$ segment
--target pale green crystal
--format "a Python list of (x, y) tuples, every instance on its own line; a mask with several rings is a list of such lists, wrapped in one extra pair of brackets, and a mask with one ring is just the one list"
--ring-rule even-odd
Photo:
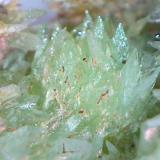
[[(151, 61), (156, 61), (152, 56), (144, 56), (141, 52), (130, 45), (123, 29), (122, 24), (119, 24), (114, 36), (110, 38), (105, 30), (102, 19), (99, 16), (95, 24), (87, 12), (87, 17), (85, 22), (73, 32), (69, 33), (66, 29), (61, 29), (57, 26), (50, 38), (45, 29), (42, 30), (41, 37), (41, 41), (37, 47), (30, 74), (21, 76), (18, 81), (15, 81), (18, 85), (8, 85), (10, 81), (4, 84), (0, 88), (0, 103), (0, 120), (7, 129), (0, 136), (0, 159), (35, 159), (76, 160), (113, 159), (118, 160), (125, 159), (129, 160), (135, 155), (132, 151), (136, 152), (132, 146), (133, 142), (142, 121), (146, 119), (151, 110), (153, 114), (157, 108), (155, 104), (158, 101), (153, 98), (152, 90), (159, 71), (158, 64), (152, 65)], [(22, 67), (20, 62), (16, 64), (13, 73), (18, 72), (17, 69)], [(3, 105), (9, 102), (10, 97), (15, 101), (7, 105)], [(6, 72), (2, 71), (4, 77), (9, 67), (6, 67)], [(8, 66), (8, 61), (2, 66)], [(127, 153), (122, 153), (127, 147)], [(8, 96), (3, 97), (4, 93)], [(13, 142), (10, 146), (11, 141)]]
[[(121, 23), (120, 23), (114, 36), (111, 40), (104, 31), (102, 20), (98, 18), (96, 26), (93, 26), (85, 32), (85, 36), (75, 38), (64, 29), (57, 32), (48, 43), (40, 58), (35, 61), (33, 67), (34, 74), (43, 86), (45, 95), (44, 102), (42, 105), (44, 109), (56, 108), (57, 116), (62, 117), (57, 127), (63, 126), (64, 128), (68, 128), (68, 120), (71, 127), (69, 134), (79, 134), (76, 136), (85, 136), (86, 134), (90, 137), (94, 135), (98, 135), (104, 137), (109, 135), (114, 136), (119, 135), (117, 140), (124, 136), (129, 135), (137, 131), (140, 122), (147, 116), (148, 112), (153, 106), (151, 96), (151, 92), (158, 74), (158, 69), (144, 70), (142, 67), (140, 59), (141, 55), (138, 50), (130, 48)], [(54, 48), (52, 54), (49, 50), (49, 48)], [(71, 121), (73, 119), (73, 123), (71, 126)], [(38, 67), (38, 71), (34, 69)], [(52, 105), (56, 103), (56, 107)]]

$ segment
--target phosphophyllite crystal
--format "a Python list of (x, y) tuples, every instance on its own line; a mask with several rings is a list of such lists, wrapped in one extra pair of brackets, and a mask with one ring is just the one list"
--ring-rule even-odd
[[(146, 119), (150, 111), (156, 110), (155, 100), (152, 94), (152, 90), (159, 72), (159, 68), (155, 65), (149, 64), (150, 58), (146, 59), (143, 53), (130, 44), (125, 34), (122, 24), (119, 24), (114, 36), (110, 37), (106, 31), (102, 20), (99, 16), (94, 23), (89, 15), (88, 17), (83, 24), (72, 32), (68, 32), (66, 29), (56, 28), (50, 37), (43, 30), (41, 41), (37, 47), (36, 53), (31, 68), (31, 74), (22, 78), (17, 87), (19, 92), (16, 104), (2, 109), (5, 114), (0, 114), (6, 123), (12, 127), (17, 128), (12, 132), (8, 132), (0, 137), (0, 146), (6, 143), (5, 149), (0, 151), (0, 157), (7, 159), (8, 155), (18, 159), (24, 158), (33, 159), (77, 160), (110, 159), (123, 159), (125, 158), (113, 156), (120, 156), (126, 149), (129, 154), (133, 144), (133, 137), (136, 137), (141, 122)], [(13, 146), (7, 144), (13, 137), (16, 144), (17, 149), (12, 153)], [(0, 88), (0, 102), (4, 100), (1, 97), (1, 89), (3, 93), (4, 88)], [(6, 156), (5, 151), (9, 151)], [(18, 154), (20, 148), (21, 154)], [(24, 133), (25, 139), (23, 138)]]

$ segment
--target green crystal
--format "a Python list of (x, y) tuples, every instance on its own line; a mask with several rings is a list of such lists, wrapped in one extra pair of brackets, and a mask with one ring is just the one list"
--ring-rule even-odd
[[(21, 159), (26, 157), (29, 159), (83, 159), (88, 160), (100, 158), (105, 159), (124, 159), (118, 157), (122, 155), (121, 150), (131, 146), (133, 136), (137, 133), (142, 121), (146, 119), (151, 110), (154, 112), (156, 100), (153, 98), (152, 91), (157, 77), (159, 73), (159, 68), (155, 65), (146, 65), (144, 60), (143, 54), (137, 49), (130, 45), (123, 29), (122, 24), (119, 24), (114, 36), (110, 38), (105, 30), (102, 19), (99, 16), (95, 24), (87, 13), (87, 22), (80, 26), (80, 31), (85, 34), (80, 36), (77, 34), (70, 33), (65, 29), (56, 28), (51, 37), (48, 37), (46, 30), (42, 31), (41, 41), (37, 47), (36, 53), (31, 68), (31, 73), (17, 81), (17, 85), (6, 86), (9, 90), (8, 94), (16, 97), (15, 102), (10, 104), (9, 107), (2, 105), (7, 99), (2, 95), (7, 91), (5, 90), (3, 94), (4, 87), (0, 87), (0, 104), (0, 116), (4, 121), (7, 127), (16, 130), (11, 132), (6, 130), (0, 137), (0, 146), (7, 145), (0, 152), (0, 156), (3, 160), (11, 157), (14, 159)], [(14, 138), (15, 148), (8, 143)], [(12, 90), (13, 86), (15, 90), (13, 95)], [(149, 57), (146, 63), (150, 62)]]
[[(85, 36), (75, 38), (65, 30), (61, 30), (48, 42), (47, 47), (39, 59), (35, 61), (33, 67), (41, 66), (40, 70), (34, 70), (35, 75), (42, 84), (44, 89), (45, 95), (44, 102), (42, 106), (45, 110), (52, 109), (56, 109), (57, 114), (55, 115), (62, 117), (62, 120), (57, 127), (67, 128), (68, 135), (76, 134), (83, 137), (87, 134), (87, 137), (97, 136), (104, 137), (114, 137), (114, 142), (120, 140), (136, 132), (139, 126), (140, 122), (144, 120), (153, 106), (151, 92), (158, 74), (160, 72), (156, 68), (148, 70), (142, 69), (141, 60), (142, 55), (138, 50), (132, 49), (129, 45), (121, 23), (118, 27), (114, 37), (111, 40), (104, 31), (103, 22), (98, 18), (98, 24), (94, 25), (90, 29), (85, 32)], [(49, 52), (49, 48), (55, 48), (52, 54)], [(115, 138), (118, 134), (119, 138)], [(56, 106), (51, 105), (56, 103)]]

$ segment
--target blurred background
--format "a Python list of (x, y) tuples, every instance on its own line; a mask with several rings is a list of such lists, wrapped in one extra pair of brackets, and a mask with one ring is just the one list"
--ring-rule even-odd
[[(53, 29), (55, 24), (59, 24), (63, 27), (64, 25), (69, 30), (81, 23), (84, 17), (84, 13), (87, 9), (90, 14), (94, 17), (101, 15), (103, 19), (109, 18), (112, 22), (109, 24), (116, 24), (122, 22), (128, 34), (132, 39), (137, 39), (139, 35), (151, 38), (150, 37), (159, 31), (160, 17), (160, 1), (158, 0), (33, 0), (31, 3), (27, 0), (0, 0), (0, 63), (7, 53), (19, 50), (27, 52), (31, 49), (33, 52), (37, 38), (35, 37), (35, 33), (40, 26), (46, 24), (48, 28)], [(31, 38), (34, 43), (30, 42)], [(26, 42), (29, 46), (25, 46)], [(14, 40), (14, 43), (11, 42)]]

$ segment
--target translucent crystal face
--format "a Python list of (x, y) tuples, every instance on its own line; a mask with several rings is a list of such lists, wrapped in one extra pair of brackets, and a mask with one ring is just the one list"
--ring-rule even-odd
[(160, 50), (160, 33), (156, 33), (148, 43), (150, 46), (156, 49)]
[(160, 33), (156, 33), (154, 37), (155, 42), (156, 41), (160, 41)]

